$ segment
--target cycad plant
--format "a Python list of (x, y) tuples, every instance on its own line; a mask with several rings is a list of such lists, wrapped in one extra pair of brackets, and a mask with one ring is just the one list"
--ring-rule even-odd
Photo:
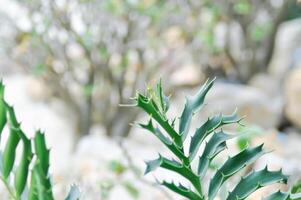
[[(225, 133), (221, 128), (228, 124), (241, 123), (241, 118), (237, 117), (236, 111), (230, 115), (218, 115), (211, 117), (194, 131), (190, 140), (186, 142), (192, 118), (195, 113), (202, 107), (206, 95), (213, 85), (214, 81), (207, 81), (195, 95), (187, 97), (184, 109), (179, 119), (178, 127), (176, 124), (176, 119), (168, 119), (167, 114), (169, 106), (169, 97), (164, 95), (160, 80), (155, 89), (149, 89), (143, 94), (138, 92), (135, 98), (135, 105), (143, 110), (151, 117), (147, 124), (137, 124), (154, 135), (166, 146), (175, 159), (170, 159), (166, 158), (161, 155), (157, 159), (147, 162), (146, 173), (150, 172), (159, 167), (177, 173), (189, 181), (190, 187), (172, 182), (163, 181), (162, 184), (178, 194), (191, 200), (213, 200), (218, 195), (222, 185), (237, 173), (257, 160), (260, 156), (264, 155), (263, 144), (256, 147), (248, 147), (232, 157), (229, 157), (216, 171), (210, 181), (208, 188), (204, 188), (204, 177), (210, 165), (215, 157), (226, 149), (226, 142), (238, 135), (233, 135)], [(241, 200), (245, 199), (251, 194), (260, 188), (275, 183), (287, 183), (288, 177), (280, 171), (270, 171), (267, 167), (258, 171), (253, 171), (241, 178), (237, 185), (222, 199), (231, 200)], [(287, 200), (300, 198), (300, 195), (277, 191), (264, 199), (269, 200)], [(197, 168), (192, 167), (192, 162), (197, 162)], [(202, 153), (198, 155), (201, 146), (204, 146)], [(189, 143), (188, 147), (184, 146)], [(187, 153), (184, 149), (188, 149)]]
[[(21, 128), (20, 124), (17, 120), (13, 107), (8, 104), (4, 99), (4, 86), (1, 80), (0, 83), (0, 133), (1, 145), (3, 145), (3, 151), (0, 151), (0, 175), (1, 179), (9, 193), (11, 199), (16, 200), (26, 199), (27, 200), (53, 200), (52, 186), (49, 173), (49, 150), (46, 145), (44, 133), (37, 131), (34, 138), (30, 139), (25, 135)], [(74, 200), (78, 199), (77, 189), (74, 186), (66, 199), (69, 200)], [(8, 135), (5, 141), (3, 139), (5, 129), (8, 129)], [(16, 159), (17, 156), (20, 159)], [(20, 151), (16, 151), (20, 149)]]
[[(1, 153), (0, 163), (1, 175), (1, 179), (7, 188), (12, 199), (18, 200), (22, 197), (26, 199), (33, 200), (39, 199), (52, 200), (53, 198), (52, 189), (48, 172), (49, 166), (49, 150), (46, 146), (44, 134), (40, 131), (37, 131), (33, 139), (28, 138), (21, 129), (20, 124), (17, 120), (13, 107), (9, 105), (4, 99), (4, 85), (0, 81), (0, 126), (1, 140), (3, 137), (3, 131), (6, 126), (9, 130), (9, 134), (5, 143), (0, 145), (4, 145), (4, 149)], [(17, 150), (17, 146), (21, 146), (20, 159), (18, 163), (16, 162)], [(26, 189), (27, 198), (24, 197)], [(32, 164), (32, 170), (29, 169)]]

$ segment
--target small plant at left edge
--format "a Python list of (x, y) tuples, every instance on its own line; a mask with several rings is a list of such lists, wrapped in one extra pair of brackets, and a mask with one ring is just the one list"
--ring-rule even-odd
[[(5, 87), (2, 81), (0, 81), (0, 140), (2, 140), (4, 131), (7, 127), (9, 133), (5, 142), (1, 141), (1, 145), (3, 145), (3, 150), (0, 151), (0, 177), (8, 192), (11, 199), (16, 200), (52, 200), (54, 199), (53, 195), (51, 177), (49, 173), (49, 158), (50, 152), (46, 145), (44, 133), (39, 130), (37, 131), (32, 139), (28, 138), (21, 128), (20, 122), (17, 120), (14, 108), (7, 103), (4, 98), (4, 93)], [(79, 200), (79, 190), (73, 185), (66, 199), (67, 200)], [(16, 151), (18, 147), (21, 147), (20, 151)], [(16, 157), (20, 158), (17, 163)]]

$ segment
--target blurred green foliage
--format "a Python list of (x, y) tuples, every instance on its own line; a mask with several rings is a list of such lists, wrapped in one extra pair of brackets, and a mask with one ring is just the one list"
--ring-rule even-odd
[(252, 139), (262, 136), (264, 133), (262, 129), (260, 127), (256, 126), (250, 126), (252, 127), (245, 126), (241, 126), (240, 124), (237, 129), (237, 134), (239, 134), (238, 138), (237, 139), (237, 145), (239, 149), (239, 150), (243, 150), (247, 148), (248, 146), (252, 144)]
[(301, 192), (301, 180), (300, 180), (295, 184), (294, 185), (292, 189), (292, 193), (296, 193)]
[(116, 160), (113, 160), (108, 163), (108, 166), (109, 170), (113, 172), (116, 177), (108, 178), (100, 183), (101, 197), (101, 199), (108, 199), (113, 191), (116, 187), (120, 186), (134, 199), (138, 199), (140, 194), (139, 190), (133, 182), (132, 180), (123, 177), (123, 175), (129, 172), (133, 172), (134, 173), (131, 168)]

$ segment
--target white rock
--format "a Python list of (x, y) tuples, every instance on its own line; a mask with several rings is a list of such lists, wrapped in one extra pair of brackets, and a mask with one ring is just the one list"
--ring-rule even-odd
[(249, 86), (256, 88), (262, 92), (266, 94), (270, 97), (282, 97), (283, 93), (279, 91), (282, 91), (282, 87), (280, 81), (273, 76), (272, 76), (268, 74), (260, 73), (261, 74), (256, 74), (256, 75), (252, 77), (248, 84), (249, 84)]
[[(205, 100), (205, 105), (195, 117), (200, 116), (201, 120), (206, 120), (210, 116), (221, 113), (226, 114), (231, 114), (237, 107), (239, 116), (246, 116), (244, 120), (245, 123), (251, 125), (256, 125), (260, 126), (264, 128), (270, 128), (274, 127), (278, 124), (282, 108), (281, 101), (276, 100), (270, 97), (263, 92), (253, 87), (238, 84), (224, 83), (220, 82), (216, 82), (212, 88), (209, 92)], [(192, 95), (195, 92), (190, 92), (186, 94)], [(184, 99), (185, 94), (178, 98)], [(198, 127), (200, 124), (200, 120), (194, 120), (199, 122)], [(177, 104), (179, 105), (183, 105), (183, 102)]]
[(19, 71), (21, 67), (17, 66), (18, 65), (5, 57), (0, 57), (0, 80), (4, 78), (4, 76), (6, 76), (10, 74), (17, 73), (18, 69)]
[(171, 76), (171, 85), (180, 86), (193, 86), (199, 84), (204, 78), (204, 74), (199, 70), (198, 70), (196, 66), (192, 64), (186, 64), (174, 72)]
[(173, 47), (177, 47), (182, 46), (184, 42), (183, 37), (183, 32), (179, 26), (172, 26), (163, 33), (164, 39), (166, 41), (167, 45)]
[(297, 49), (301, 47), (301, 41), (300, 37), (301, 33), (301, 19), (299, 18), (297, 19), (288, 21), (280, 25), (279, 30), (276, 36), (274, 53), (271, 61), (268, 68), (270, 74), (280, 79), (282, 79), (284, 76), (290, 69), (295, 63), (293, 62), (299, 62), (293, 60), (298, 58), (300, 63), (300, 56), (297, 57), (293, 55), (297, 54), (296, 53), (296, 49)]
[(120, 159), (122, 156), (122, 152), (117, 143), (110, 139), (102, 135), (98, 134), (92, 134), (94, 135), (89, 135), (82, 138), (79, 142), (77, 146), (76, 153), (79, 156), (85, 156), (83, 157), (92, 156), (100, 158), (101, 158), (106, 161), (110, 161), (116, 159)]
[(26, 84), (26, 89), (29, 96), (30, 97), (35, 101), (42, 101), (49, 100), (51, 97), (51, 92), (47, 85), (41, 80), (35, 77), (31, 76), (32, 77), (28, 77), (25, 84)]
[(288, 118), (292, 123), (300, 128), (301, 128), (301, 83), (300, 85), (301, 79), (301, 68), (296, 68), (296, 69), (292, 71), (286, 79), (285, 86), (285, 113)]

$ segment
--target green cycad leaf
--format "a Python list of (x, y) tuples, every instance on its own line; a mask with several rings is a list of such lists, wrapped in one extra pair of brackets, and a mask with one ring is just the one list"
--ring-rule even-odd
[(294, 183), (291, 189), (291, 192), (292, 194), (301, 192), (301, 179), (300, 179), (295, 183)]
[(169, 104), (169, 99), (164, 93), (162, 89), (162, 86), (161, 79), (157, 85), (156, 90), (156, 97), (158, 98), (158, 102), (159, 106), (158, 106), (162, 113), (163, 114), (164, 114), (168, 111), (170, 103)]
[(20, 128), (20, 123), (17, 122), (19, 121), (17, 121), (14, 109), (11, 105), (10, 107), (5, 101), (5, 104), (8, 116), (8, 121), (10, 126), (16, 129)]
[(35, 154), (37, 155), (37, 160), (38, 158), (39, 166), (40, 164), (43, 171), (46, 176), (48, 175), (49, 163), (49, 148), (48, 150), (46, 144), (45, 140), (45, 136), (40, 130), (38, 131), (37, 131), (35, 136), (34, 139)]
[(178, 162), (174, 160), (170, 160), (165, 158), (159, 154), (159, 158), (157, 159), (146, 162), (147, 167), (145, 173), (146, 174), (152, 171), (153, 171), (159, 167), (165, 168), (168, 169), (173, 169), (171, 170), (177, 172), (177, 171), (181, 171), (181, 169), (183, 166)]
[(43, 174), (43, 170), (37, 165), (32, 169), (31, 180), (31, 186), (29, 192), (29, 200), (41, 200), (39, 199), (48, 200), (53, 200), (53, 197), (49, 195), (49, 191), (45, 185), (46, 185), (47, 180), (45, 176)]
[(263, 145), (261, 145), (254, 148), (249, 148), (244, 150), (233, 157), (229, 158), (215, 174), (213, 178), (211, 179), (209, 187), (209, 193), (208, 191), (209, 196), (209, 200), (213, 200), (216, 195), (218, 191), (222, 185), (228, 178), (232, 176), (246, 166), (253, 162), (257, 159), (264, 154), (263, 148), (262, 150)]
[(152, 87), (147, 88), (147, 92), (146, 95), (149, 99), (153, 100), (154, 104), (155, 107), (158, 112), (166, 119), (166, 112), (168, 111), (169, 107), (169, 98), (164, 94), (162, 89), (161, 80), (157, 83), (157, 84), (155, 89), (151, 88)]
[(147, 173), (154, 170), (159, 167), (175, 172), (186, 178), (189, 182), (190, 181), (193, 186), (199, 191), (201, 188), (199, 177), (195, 174), (186, 166), (174, 160), (170, 160), (165, 158), (160, 155), (159, 154), (159, 158), (148, 162), (146, 163), (147, 165), (146, 172), (144, 173)]
[(6, 112), (4, 100), (4, 86), (1, 80), (0, 83), (0, 136), (2, 132), (7, 120), (6, 119)]
[(204, 150), (199, 160), (198, 169), (198, 175), (199, 175), (201, 179), (205, 174), (208, 168), (210, 162), (219, 152), (223, 151), (226, 147), (226, 141), (235, 137), (235, 135), (230, 135), (226, 134), (222, 131), (218, 133), (214, 133), (214, 134), (206, 145)]
[(21, 160), (15, 174), (15, 183), (16, 193), (19, 198), (22, 194), (26, 185), (28, 174), (30, 162), (31, 162), (33, 155), (32, 153), (30, 140), (26, 138), (22, 138), (23, 144), (23, 151), (22, 155)]
[(268, 171), (267, 167), (264, 169), (256, 172), (252, 172), (248, 175), (242, 178), (240, 182), (235, 187), (232, 192), (230, 192), (227, 198), (227, 200), (243, 200), (245, 199), (251, 194), (260, 188), (274, 183), (286, 183), (288, 178), (288, 177), (282, 174), (281, 169), (280, 171), (276, 171), (274, 172)]
[(182, 151), (178, 149), (178, 148), (169, 138), (165, 137), (163, 133), (161, 132), (159, 128), (155, 128), (153, 125), (151, 118), (147, 124), (137, 124), (141, 127), (149, 131), (155, 135), (170, 151), (174, 153), (175, 157), (176, 156), (181, 160), (186, 159), (186, 158)]
[(195, 133), (191, 139), (189, 151), (190, 155), (189, 154), (190, 160), (193, 160), (198, 151), (201, 144), (207, 136), (220, 127), (227, 124), (239, 123), (242, 119), (237, 117), (237, 115), (235, 111), (233, 114), (229, 115), (221, 115), (215, 116), (207, 120), (201, 127), (197, 129)]
[(278, 191), (272, 194), (267, 197), (263, 198), (263, 200), (287, 200), (289, 196), (289, 195), (288, 193), (284, 193), (280, 191)]
[(36, 165), (33, 167), (31, 175), (31, 183), (29, 193), (29, 200), (41, 200), (39, 199), (47, 200), (51, 200), (55, 199), (53, 197), (51, 185), (50, 181), (48, 176), (45, 175), (43, 170), (41, 166), (37, 162)]
[(46, 200), (52, 200), (53, 198), (51, 184), (48, 174), (49, 166), (49, 151), (47, 148), (44, 135), (41, 131), (37, 131), (33, 140), (34, 144), (34, 148), (36, 157), (36, 161), (33, 168), (31, 178), (31, 186), (29, 192), (29, 198), (30, 200), (34, 200), (42, 198)]
[(137, 98), (136, 96), (137, 106), (141, 108), (146, 112), (154, 119), (158, 122), (163, 129), (167, 132), (169, 136), (173, 139), (177, 146), (182, 147), (181, 137), (180, 136), (169, 123), (167, 119), (161, 114), (153, 100), (141, 94), (138, 94)]
[(16, 149), (20, 140), (21, 131), (20, 129), (20, 125), (17, 121), (15, 116), (13, 108), (7, 105), (6, 104), (6, 108), (8, 111), (8, 116), (10, 128), (10, 133), (7, 140), (4, 150), (3, 155), (3, 175), (5, 179), (7, 179), (11, 172), (15, 161), (16, 151)]
[(49, 166), (49, 148), (48, 150), (46, 144), (45, 140), (45, 136), (41, 131), (37, 131), (35, 136), (34, 139), (34, 147), (36, 156), (36, 160), (32, 173), (32, 184), (31, 188), (32, 190), (31, 192), (33, 196), (32, 198), (34, 199), (43, 195), (46, 200), (50, 200), (53, 199), (51, 184), (48, 174)]
[(159, 128), (156, 127), (156, 129), (154, 126), (151, 119), (150, 119), (147, 124), (143, 124), (139, 123), (138, 125), (143, 128), (149, 131), (154, 134), (154, 135), (158, 137), (158, 138), (162, 143), (170, 145), (171, 143), (172, 145), (172, 141), (169, 138), (165, 137), (163, 133), (161, 132)]
[(2, 80), (0, 80), (0, 99), (4, 99), (4, 93), (5, 87)]
[(201, 196), (197, 194), (190, 189), (180, 184), (178, 186), (173, 183), (174, 182), (170, 183), (169, 183), (165, 181), (164, 180), (161, 184), (173, 191), (189, 199), (190, 200), (203, 200), (205, 199)]
[(300, 179), (292, 186), (291, 190), (291, 194), (290, 199), (299, 200), (301, 200), (301, 179)]
[(214, 80), (210, 81), (211, 82), (206, 81), (206, 82), (197, 93), (196, 95), (192, 96), (186, 98), (186, 101), (184, 109), (180, 118), (179, 127), (179, 133), (181, 134), (182, 140), (183, 142), (186, 138), (190, 125), (193, 114), (198, 111), (203, 104), (205, 97), (207, 93), (210, 89), (212, 86), (214, 82)]

